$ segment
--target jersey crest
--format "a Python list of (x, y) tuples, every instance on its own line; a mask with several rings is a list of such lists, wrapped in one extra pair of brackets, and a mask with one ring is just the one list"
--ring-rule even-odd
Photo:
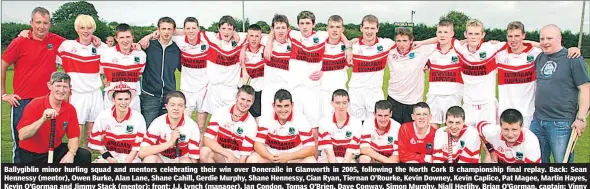
[(131, 125), (127, 125), (126, 129), (126, 133), (131, 134), (133, 131), (133, 126)]
[(236, 130), (236, 134), (238, 135), (242, 135), (243, 132), (243, 128), (242, 127), (238, 127)]
[(527, 58), (527, 63), (532, 63), (534, 60), (534, 56), (532, 55), (528, 55)]
[(523, 153), (521, 152), (516, 152), (516, 159), (521, 160), (523, 160)]
[(289, 127), (289, 131), (288, 131), (290, 135), (295, 135), (295, 128), (293, 127)]
[(486, 52), (485, 52), (481, 52), (479, 53), (480, 59), (484, 60), (485, 58), (486, 60), (487, 54)]
[(456, 56), (452, 56), (451, 58), (451, 62), (454, 63), (458, 63), (458, 57)]
[(388, 136), (388, 142), (389, 144), (393, 144), (394, 140), (392, 136)]
[(415, 57), (415, 53), (413, 52), (412, 51), (409, 55), (409, 59), (414, 59)]
[(68, 122), (66, 121), (64, 121), (63, 124), (62, 128), (63, 126), (63, 130), (66, 130), (68, 125)]
[(352, 132), (350, 131), (346, 131), (346, 138), (349, 139), (351, 138), (352, 134)]

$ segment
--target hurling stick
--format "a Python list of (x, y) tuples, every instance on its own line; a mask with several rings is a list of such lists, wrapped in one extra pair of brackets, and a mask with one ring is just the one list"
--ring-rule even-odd
[(48, 163), (53, 163), (54, 151), (54, 141), (55, 131), (56, 121), (55, 119), (51, 119), (51, 123), (50, 138), (49, 144), (48, 157)]
[(575, 127), (573, 127), (572, 130), (569, 140), (568, 144), (562, 164), (563, 163), (567, 163), (569, 162), (569, 158), (574, 149), (576, 141), (577, 141), (578, 137), (578, 135)]

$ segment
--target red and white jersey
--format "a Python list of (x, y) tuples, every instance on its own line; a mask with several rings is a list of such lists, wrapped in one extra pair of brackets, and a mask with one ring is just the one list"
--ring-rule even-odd
[(409, 51), (405, 53), (401, 53), (398, 48), (395, 48), (390, 51), (387, 61), (389, 66), (390, 76), (388, 88), (388, 95), (397, 101), (404, 104), (415, 104), (423, 101), (424, 85), (424, 67), (425, 67), (429, 57), (436, 49), (437, 45), (433, 44), (431, 45), (425, 45), (415, 49), (410, 47)]
[[(290, 67), (289, 61), (292, 48), (291, 43), (288, 39), (285, 43), (281, 43), (275, 40), (273, 42), (271, 59), (265, 64), (264, 69), (264, 78), (265, 86), (273, 86), (284, 87), (289, 90), (295, 87), (294, 83), (291, 76), (292, 75), (289, 71)], [(267, 40), (263, 40), (262, 43), (265, 44)]]
[[(441, 52), (440, 46), (437, 46), (437, 51), (433, 52), (430, 56), (428, 60), (428, 64), (430, 68), (429, 77), (429, 82), (428, 95), (454, 95), (463, 96), (463, 81), (461, 73), (461, 60), (459, 57), (453, 46), (449, 51), (445, 53)], [(456, 40), (453, 38), (452, 43)]]
[[(245, 64), (246, 70), (251, 79), (249, 85), (253, 87), (255, 91), (260, 91), (263, 89), (264, 85), (264, 71), (266, 60), (263, 56), (264, 49), (265, 47), (264, 46), (260, 46), (256, 51), (253, 51), (248, 45), (245, 52), (246, 60)], [(240, 82), (240, 86), (242, 85)]]
[(248, 112), (237, 121), (232, 120), (235, 105), (220, 108), (212, 115), (204, 137), (214, 140), (224, 148), (232, 152), (237, 159), (242, 155), (249, 156), (253, 151), (254, 139), (257, 133), (257, 124), (254, 118)]
[(541, 151), (539, 142), (537, 136), (528, 129), (529, 128), (522, 127), (519, 137), (515, 143), (511, 146), (507, 146), (505, 138), (501, 135), (501, 126), (494, 124), (489, 124), (488, 122), (482, 121), (477, 124), (477, 128), (482, 139), (487, 142), (491, 144), (494, 150), (497, 155), (499, 161), (506, 163), (541, 163)]
[(535, 60), (538, 55), (542, 52), (541, 49), (534, 47), (529, 43), (525, 43), (526, 48), (521, 53), (517, 54), (512, 52), (511, 48), (507, 48), (499, 52), (496, 56), (498, 67), (498, 87), (499, 109), (502, 112), (507, 109), (517, 109), (524, 116), (532, 116), (534, 112), (535, 107), (534, 103), (535, 99), (536, 81)]
[(195, 45), (190, 45), (187, 35), (177, 36), (173, 36), (172, 39), (177, 45), (181, 51), (180, 60), (182, 68), (180, 80), (180, 89), (183, 91), (196, 92), (200, 91), (206, 87), (208, 83), (207, 73), (206, 73), (209, 45), (203, 36), (203, 32), (197, 33), (197, 41)]
[(488, 42), (481, 42), (476, 51), (473, 53), (468, 50), (468, 44), (461, 45), (459, 41), (456, 40), (453, 45), (458, 53), (460, 59), (462, 59), (462, 75), (464, 83), (464, 103), (474, 104), (491, 102), (496, 100), (495, 93), (496, 95), (496, 75), (497, 69), (496, 58), (496, 54), (508, 46), (505, 42), (500, 42), (496, 44), (492, 44)]
[(337, 160), (341, 162), (345, 156), (346, 153), (351, 153), (354, 155), (360, 154), (360, 141), (362, 129), (362, 123), (360, 119), (351, 116), (347, 114), (347, 118), (343, 126), (338, 126), (337, 121), (335, 115), (325, 117), (320, 120), (318, 143), (318, 150), (322, 151), (322, 156), (326, 157), (324, 149), (332, 149)]
[(377, 121), (373, 116), (364, 122), (361, 137), (360, 148), (364, 148), (369, 147), (384, 156), (389, 157), (393, 155), (399, 155), (398, 150), (398, 133), (401, 125), (397, 122), (390, 118), (389, 123), (383, 132), (378, 129), (378, 125)]
[(241, 49), (246, 37), (244, 33), (240, 33), (240, 41), (233, 41), (227, 42), (221, 39), (219, 33), (209, 32), (205, 32), (204, 37), (211, 49), (208, 52), (207, 58), (208, 57), (206, 73), (208, 78), (209, 84), (216, 85), (223, 85), (229, 87), (237, 87), (239, 82), (241, 67), (239, 63), (239, 57)]
[(290, 66), (293, 68), (289, 70), (295, 73), (295, 77), (291, 79), (296, 83), (295, 86), (302, 84), (309, 86), (319, 86), (321, 81), (313, 81), (309, 79), (309, 75), (316, 71), (320, 71), (322, 67), (321, 63), (324, 53), (325, 43), (329, 36), (328, 32), (324, 31), (312, 31), (311, 35), (305, 38), (301, 32), (301, 31), (294, 30), (290, 30), (288, 37), (292, 43), (292, 52), (290, 58)]
[(139, 151), (141, 142), (143, 141), (146, 130), (146, 124), (144, 118), (141, 113), (129, 108), (127, 113), (123, 121), (119, 122), (116, 119), (116, 110), (112, 108), (109, 110), (105, 110), (100, 113), (96, 119), (89, 139), (89, 148), (96, 150), (108, 151), (117, 160), (122, 163), (132, 151)]
[(347, 68), (348, 64), (346, 61), (345, 54), (346, 47), (345, 47), (344, 43), (340, 42), (336, 44), (330, 44), (326, 42), (324, 55), (322, 61), (322, 66), (321, 71), (323, 71), (323, 75), (321, 78), (321, 89), (323, 90), (332, 92), (338, 89), (346, 89), (346, 83), (348, 80)]
[(408, 122), (403, 124), (400, 128), (398, 140), (399, 140), (399, 160), (404, 163), (410, 161), (415, 161), (421, 163), (425, 163), (425, 159), (426, 155), (432, 155), (433, 151), (434, 136), (436, 131), (434, 128), (429, 126), (426, 132), (425, 137), (421, 138), (417, 137), (417, 130), (416, 125), (412, 122)]
[[(141, 88), (140, 83), (140, 77), (144, 69), (146, 60), (146, 53), (140, 50), (134, 50), (127, 54), (120, 51), (119, 44), (114, 47), (108, 48), (101, 52), (100, 61), (100, 65), (107, 80), (112, 83), (108, 86), (105, 86), (104, 91), (108, 91), (112, 89), (116, 85), (120, 82), (123, 82), (131, 88), (137, 90), (135, 91), (140, 91)], [(139, 95), (139, 92), (136, 94)]]
[(265, 145), (271, 154), (292, 153), (300, 150), (305, 147), (311, 147), (315, 146), (314, 138), (312, 136), (311, 127), (304, 115), (292, 112), (284, 125), (281, 125), (278, 120), (278, 116), (274, 113), (274, 117), (264, 117), (260, 119), (258, 130), (255, 141), (265, 144)]
[(363, 38), (361, 36), (356, 44), (352, 44), (353, 60), (353, 68), (351, 77), (349, 83), (349, 88), (361, 88), (365, 87), (370, 88), (381, 88), (383, 84), (384, 70), (389, 52), (391, 48), (395, 48), (395, 42), (388, 38), (377, 38), (375, 44), (369, 46), (362, 43)]
[[(479, 163), (480, 159), (481, 141), (478, 133), (476, 128), (467, 126), (464, 125), (461, 131), (457, 140), (453, 139), (451, 142), (452, 156), (451, 158), (453, 163)], [(432, 157), (432, 163), (447, 163), (449, 159), (449, 143), (448, 139), (450, 134), (446, 131), (447, 127), (443, 127), (445, 128), (440, 128), (436, 131), (434, 139), (434, 153)]]
[[(194, 159), (199, 159), (200, 149), (200, 136), (199, 129), (196, 123), (191, 119), (185, 119), (185, 116), (183, 115), (180, 120), (177, 126), (180, 132), (180, 136), (178, 140), (178, 144), (179, 152), (180, 157), (186, 157)], [(167, 142), (171, 140), (171, 134), (172, 130), (170, 124), (171, 124), (167, 114), (164, 114), (154, 120), (153, 121), (148, 128), (145, 137), (141, 144), (142, 147), (146, 146), (147, 147), (162, 144)], [(162, 154), (161, 155), (170, 159), (176, 159), (175, 152), (175, 146), (173, 146), (159, 153)]]
[(92, 42), (88, 45), (84, 45), (79, 42), (79, 38), (75, 40), (67, 40), (62, 43), (58, 49), (58, 57), (56, 62), (60, 63), (65, 71), (71, 78), (72, 91), (79, 93), (90, 92), (97, 90), (99, 90), (102, 85), (102, 81), (100, 75), (100, 52), (109, 47), (105, 44), (101, 44), (100, 48), (95, 47)]

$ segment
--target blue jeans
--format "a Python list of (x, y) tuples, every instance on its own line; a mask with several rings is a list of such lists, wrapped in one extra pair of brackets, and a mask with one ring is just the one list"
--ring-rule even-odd
[[(572, 121), (563, 121), (543, 120), (533, 117), (531, 124), (530, 129), (537, 137), (539, 141), (541, 150), (542, 163), (550, 163), (550, 155), (553, 154), (554, 163), (562, 163), (565, 157), (565, 154), (571, 133), (571, 127)], [(574, 153), (572, 152), (569, 157), (568, 163), (573, 163), (574, 157)]]
[(151, 122), (158, 117), (162, 115), (167, 113), (167, 112), (164, 105), (165, 103), (165, 98), (162, 98), (158, 96), (153, 96), (146, 94), (142, 92), (140, 95), (140, 100), (141, 112), (146, 122), (146, 131), (150, 126)]
[(25, 107), (29, 104), (32, 99), (21, 99), (23, 100), (18, 100), (18, 101), (20, 105), (16, 107), (11, 107), (11, 128), (13, 136), (12, 137), (13, 145), (13, 149), (12, 153), (13, 163), (21, 163), (21, 150), (19, 146), (19, 140), (17, 128), (19, 122), (22, 117)]

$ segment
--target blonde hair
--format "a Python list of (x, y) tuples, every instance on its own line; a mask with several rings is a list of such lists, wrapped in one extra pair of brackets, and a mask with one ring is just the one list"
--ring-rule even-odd
[(88, 15), (81, 14), (77, 16), (74, 23), (75, 29), (78, 33), (78, 29), (81, 27), (88, 27), (93, 29), (94, 32), (96, 29), (96, 24), (93, 17), (92, 17)]
[(481, 27), (481, 31), (482, 33), (485, 32), (483, 23), (480, 21), (476, 19), (471, 19), (467, 21), (466, 28), (469, 27)]

